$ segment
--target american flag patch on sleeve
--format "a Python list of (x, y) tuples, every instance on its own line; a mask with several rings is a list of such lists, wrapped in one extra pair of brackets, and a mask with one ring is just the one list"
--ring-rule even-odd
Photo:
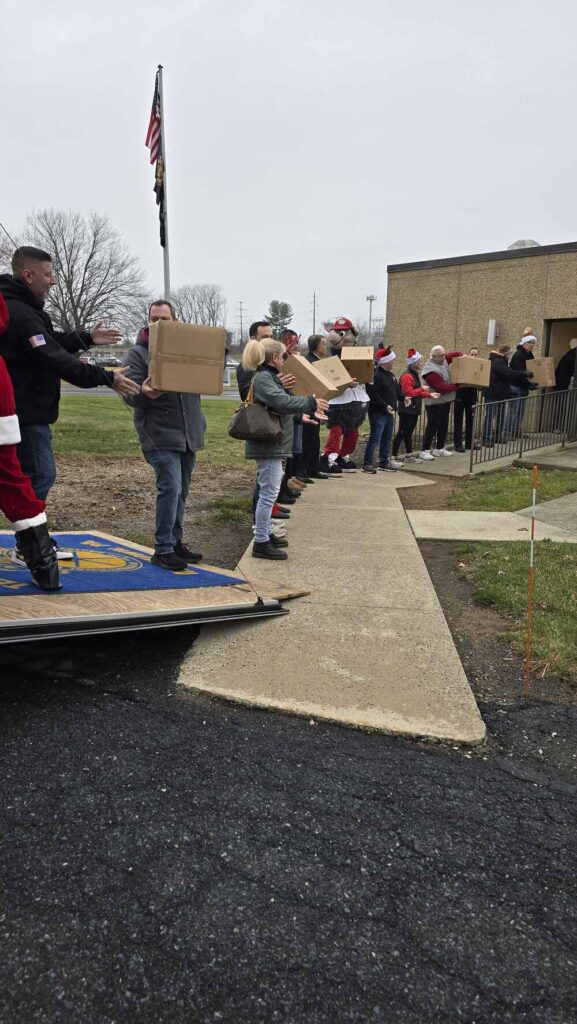
[(44, 335), (40, 334), (38, 335), (34, 335), (29, 338), (29, 342), (32, 347), (35, 348), (45, 345), (46, 341)]

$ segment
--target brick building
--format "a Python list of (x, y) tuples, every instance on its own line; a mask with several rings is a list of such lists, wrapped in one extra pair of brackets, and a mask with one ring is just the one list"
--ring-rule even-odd
[[(473, 345), (478, 345), (485, 356), (496, 345), (507, 343), (516, 346), (525, 328), (530, 328), (539, 341), (535, 354), (552, 355), (556, 363), (567, 350), (571, 339), (577, 337), (577, 242), (540, 246), (536, 243), (517, 243), (507, 250), (459, 257), (393, 265), (388, 266), (388, 286), (386, 331), (387, 343), (397, 347), (398, 353), (414, 344), (426, 356), (433, 344), (443, 344), (446, 348), (466, 351)], [(492, 341), (489, 335), (489, 321), (496, 321), (498, 334)]]

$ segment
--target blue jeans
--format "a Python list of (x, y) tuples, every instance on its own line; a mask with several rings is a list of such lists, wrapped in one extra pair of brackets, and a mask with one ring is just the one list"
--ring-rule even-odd
[(379, 411), (369, 411), (369, 415), (370, 433), (365, 450), (364, 461), (364, 465), (372, 465), (374, 451), (378, 443), (379, 446), (379, 466), (384, 467), (388, 466), (389, 456), (389, 450), (393, 432), (394, 424), (394, 416), (390, 414)]
[(505, 409), (508, 407), (502, 403), (493, 402), (485, 403), (484, 410), (483, 441), (485, 444), (500, 443), (501, 439), (501, 435), (505, 420)]
[(255, 538), (258, 543), (266, 543), (269, 539), (271, 532), (271, 518), (272, 508), (278, 496), (283, 476), (283, 462), (281, 458), (256, 459), (258, 488), (259, 490), (255, 516)]
[(524, 416), (527, 397), (524, 392), (518, 386), (510, 385), (512, 396), (515, 400), (509, 404), (505, 432), (512, 437), (516, 437), (520, 432)]
[(23, 471), (30, 479), (37, 498), (45, 500), (56, 479), (56, 466), (52, 448), (52, 433), (49, 425), (29, 425), (20, 427), (21, 439), (17, 449), (18, 457)]
[(195, 463), (196, 453), (188, 450), (186, 452), (174, 451), (152, 451), (143, 453), (146, 460), (153, 469), (155, 474), (157, 491), (155, 529), (155, 550), (157, 554), (173, 553), (175, 545), (182, 541), (184, 512), (192, 474)]

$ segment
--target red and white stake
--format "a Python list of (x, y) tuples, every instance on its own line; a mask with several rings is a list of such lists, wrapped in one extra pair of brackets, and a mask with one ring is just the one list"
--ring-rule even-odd
[(534, 539), (537, 484), (538, 467), (534, 464), (533, 468), (532, 491), (531, 529), (530, 542), (530, 554), (528, 576), (528, 603), (527, 626), (525, 667), (524, 696), (528, 698), (529, 692), (529, 684), (531, 665), (532, 627), (533, 598), (534, 576)]

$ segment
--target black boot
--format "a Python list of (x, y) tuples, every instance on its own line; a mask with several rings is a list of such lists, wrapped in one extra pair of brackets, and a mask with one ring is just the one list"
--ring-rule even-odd
[(17, 533), (18, 547), (31, 574), (33, 583), (42, 590), (53, 591), (61, 588), (59, 577), (57, 554), (48, 531), (47, 523), (43, 523)]

